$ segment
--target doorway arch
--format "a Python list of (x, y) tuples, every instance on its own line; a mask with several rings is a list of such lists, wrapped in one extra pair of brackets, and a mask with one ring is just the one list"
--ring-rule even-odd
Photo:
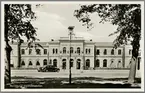
[(80, 69), (81, 65), (81, 59), (77, 59), (76, 69)]
[(66, 59), (63, 59), (62, 62), (62, 69), (66, 69)]

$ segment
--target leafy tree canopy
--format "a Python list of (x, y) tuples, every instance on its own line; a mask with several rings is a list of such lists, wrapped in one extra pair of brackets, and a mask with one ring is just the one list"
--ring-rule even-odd
[(8, 29), (6, 30), (5, 31), (5, 40), (12, 41), (12, 42), (19, 39), (22, 42), (20, 43), (24, 42), (22, 38), (22, 37), (26, 37), (27, 38), (27, 42), (29, 42), (28, 45), (29, 46), (36, 40), (40, 40), (36, 38), (36, 28), (32, 26), (34, 25), (31, 24), (31, 21), (36, 19), (35, 13), (33, 12), (30, 4), (5, 4), (5, 24), (9, 26), (5, 27), (6, 28)]
[(117, 30), (113, 33), (110, 34), (110, 36), (115, 34), (118, 33), (119, 33), (118, 37), (114, 40), (114, 47), (116, 48), (121, 45), (124, 44), (126, 44), (130, 39), (131, 44), (133, 47), (133, 56), (136, 57), (138, 56), (138, 51), (140, 46), (139, 42), (141, 38), (141, 5), (139, 4), (93, 4), (89, 5), (81, 5), (80, 9), (76, 10), (75, 9), (74, 15), (77, 19), (89, 28), (93, 26), (91, 20), (90, 15), (93, 13), (97, 13), (98, 15), (101, 19), (100, 23), (109, 22), (114, 25), (117, 25)]

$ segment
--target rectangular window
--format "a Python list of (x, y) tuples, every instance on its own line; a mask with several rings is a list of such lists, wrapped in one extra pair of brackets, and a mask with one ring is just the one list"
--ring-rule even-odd
[(36, 49), (36, 54), (38, 55), (42, 54), (41, 53), (40, 49)]
[(121, 55), (121, 49), (118, 50), (118, 55)]
[(95, 54), (100, 55), (100, 51), (101, 50), (97, 49), (97, 53)]
[(44, 49), (44, 54), (47, 54), (47, 49)]
[(72, 68), (73, 66), (73, 62), (72, 61), (70, 65), (71, 65)]
[(104, 49), (104, 55), (107, 55), (107, 49)]
[(23, 48), (21, 51), (22, 55), (26, 54), (25, 53), (25, 50)]
[(33, 54), (32, 53), (32, 49), (29, 49), (29, 55)]
[(114, 49), (111, 50), (111, 55), (114, 55)]

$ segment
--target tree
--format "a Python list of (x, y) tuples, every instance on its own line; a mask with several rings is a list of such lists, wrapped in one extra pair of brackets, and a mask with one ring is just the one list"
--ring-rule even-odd
[(120, 46), (120, 45), (127, 44), (129, 41), (132, 46), (132, 59), (130, 71), (128, 81), (129, 83), (133, 83), (135, 78), (136, 72), (136, 64), (138, 56), (139, 48), (140, 48), (141, 30), (141, 8), (140, 10), (141, 5), (139, 4), (92, 4), (90, 5), (81, 5), (80, 9), (76, 10), (75, 9), (74, 15), (79, 21), (83, 23), (83, 25), (87, 26), (88, 30), (89, 29), (93, 26), (93, 22), (92, 24), (90, 16), (92, 13), (97, 13), (98, 15), (101, 19), (100, 23), (109, 22), (114, 25), (117, 25), (117, 28), (115, 32), (110, 34), (109, 36), (116, 34), (119, 34), (116, 39), (115, 39), (113, 43), (114, 43), (114, 48), (116, 48)]
[(30, 4), (5, 4), (4, 7), (4, 19), (5, 17), (4, 22), (5, 22), (4, 29), (5, 34), (4, 32), (5, 48), (5, 58), (6, 56), (5, 61), (5, 83), (6, 85), (11, 83), (11, 73), (10, 62), (11, 64), (10, 59), (11, 59), (10, 57), (12, 49), (12, 48), (9, 43), (15, 41), (15, 40), (19, 42), (17, 43), (21, 45), (22, 41), (23, 41), (22, 37), (26, 37), (27, 38), (28, 46), (32, 45), (30, 44), (37, 40), (36, 35), (36, 29), (32, 26), (31, 21), (31, 20), (36, 18), (35, 13), (32, 11), (31, 6)]

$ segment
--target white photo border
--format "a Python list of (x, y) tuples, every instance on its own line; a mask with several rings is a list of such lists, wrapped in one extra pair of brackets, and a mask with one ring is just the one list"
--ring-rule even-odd
[[(1, 91), (4, 92), (69, 92), (67, 91), (76, 92), (99, 92), (97, 91), (102, 92), (132, 92), (130, 91), (135, 92), (143, 92), (144, 90), (144, 1), (116, 1), (118, 2), (114, 1), (84, 1), (54, 1), (55, 2), (51, 1), (2, 1), (1, 4)], [(125, 88), (125, 89), (123, 88), (119, 89), (121, 88), (116, 89), (118, 88), (112, 89), (113, 88), (108, 89), (104, 88), (98, 89), (100, 88), (93, 89), (89, 88), (91, 89), (5, 89), (4, 86), (4, 44), (5, 46), (4, 41), (4, 4), (29, 4), (27, 3), (32, 4), (43, 4), (43, 3), (47, 4), (51, 3), (55, 4), (57, 3), (62, 4), (66, 3), (66, 4), (70, 3), (75, 4), (81, 3), (88, 4), (88, 3), (92, 4), (90, 3), (107, 4), (105, 3), (110, 4), (141, 4), (141, 11), (142, 9), (141, 16), (141, 20), (142, 18), (141, 25), (141, 43), (140, 41), (142, 51), (141, 52), (141, 62), (142, 60), (141, 65), (141, 89), (132, 89), (134, 88), (129, 89)]]

